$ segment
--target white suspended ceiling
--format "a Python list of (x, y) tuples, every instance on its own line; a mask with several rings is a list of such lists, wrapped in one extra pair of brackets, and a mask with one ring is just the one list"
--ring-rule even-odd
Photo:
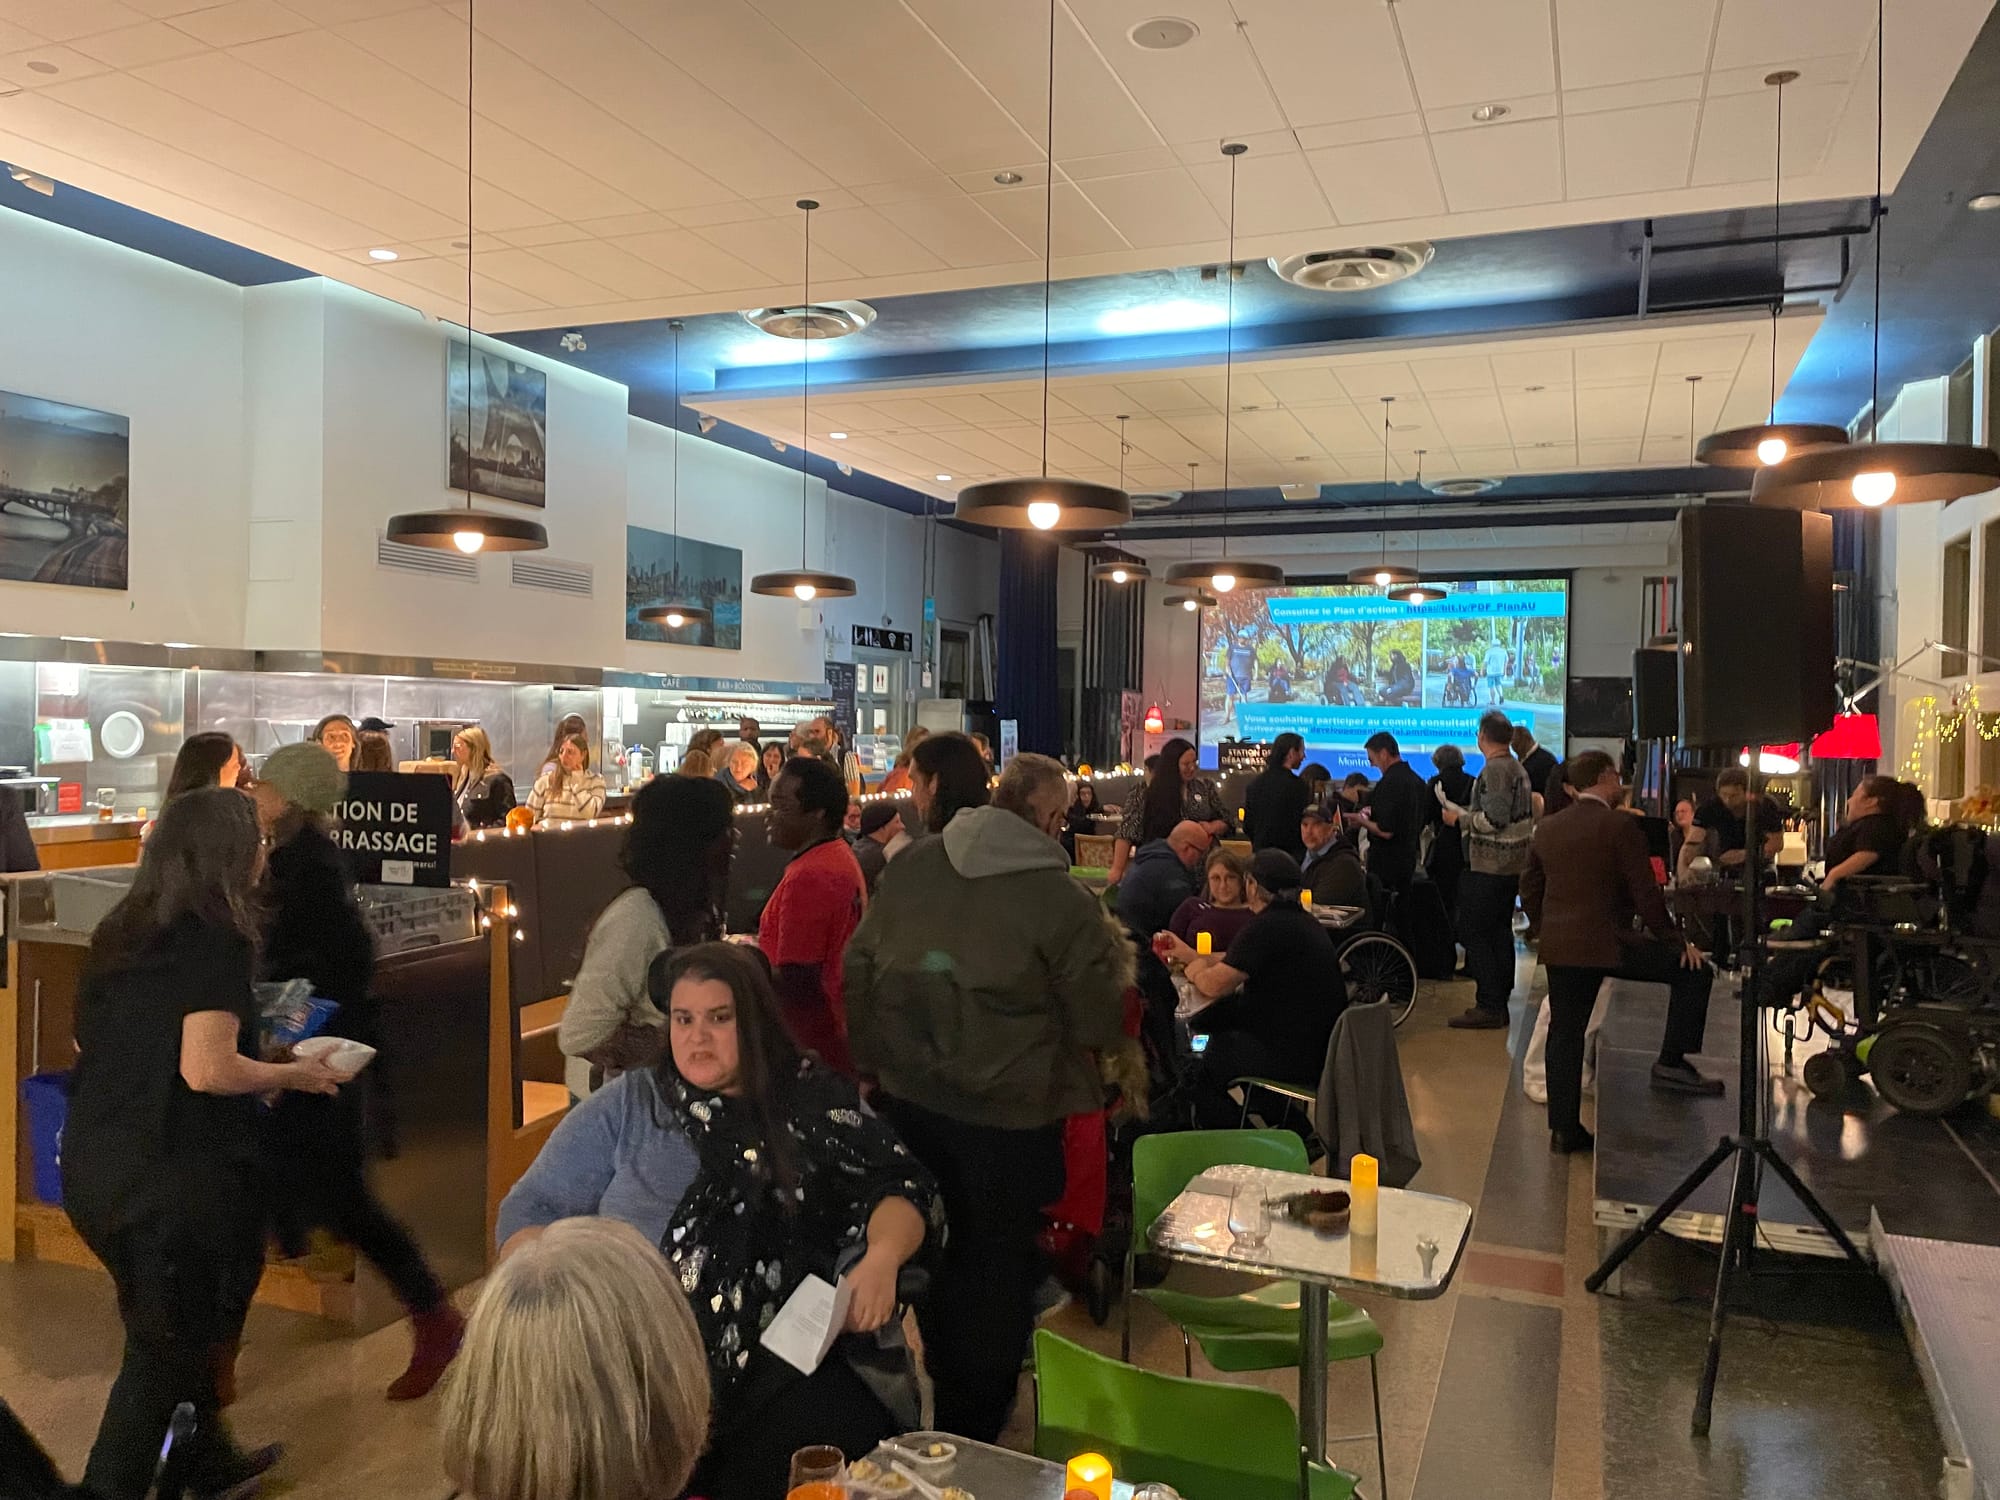
[[(1424, 477), (1489, 476), (1686, 465), (1692, 434), (1765, 420), (1771, 389), (1772, 324), (1767, 315), (1746, 313), (1599, 325), (1582, 332), (1399, 344), (1374, 342), (1306, 356), (1237, 358), (1229, 384), (1230, 483), (1245, 487), (1380, 481), (1383, 471), (1383, 396), (1389, 396), (1389, 473), (1396, 480), (1414, 478), (1421, 448)], [(813, 386), (812, 450), (942, 499), (979, 480), (1042, 472), (1042, 386), (1039, 377), (860, 389)], [(1134, 490), (1220, 489), (1223, 481), (1225, 375), (1219, 359), (1181, 368), (1055, 376), (1049, 398), (1048, 472), (1105, 483), (1119, 480), (1120, 414), (1125, 415), (1125, 483)], [(797, 384), (753, 395), (701, 393), (687, 404), (794, 447), (802, 441)], [(1777, 323), (1777, 384), (1780, 392), (1821, 320), (1818, 311), (1793, 311)]]
[[(1786, 100), (1787, 198), (1803, 201), (1872, 191), (1874, 115), (1873, 0), (1059, 0), (1055, 246), (1059, 276), (1207, 263), (1222, 256), (1227, 180), (1217, 144), (1241, 138), (1240, 257), (1407, 237), (1446, 237), (1761, 204), (1770, 197), (1773, 68), (1801, 71)], [(1038, 0), (477, 0), (475, 324), (491, 331), (691, 313), (797, 299), (800, 195), (818, 197), (815, 293), (872, 296), (1037, 280), (1041, 272), (1046, 12)], [(0, 0), (0, 158), (440, 314), (465, 315), (466, 5), (405, 0)], [(1886, 163), (1892, 187), (1988, 12), (1992, 0), (1890, 0)], [(1163, 9), (1200, 27), (1187, 47), (1146, 52), (1127, 33)], [(1471, 119), (1487, 103), (1508, 107), (1495, 124)]]

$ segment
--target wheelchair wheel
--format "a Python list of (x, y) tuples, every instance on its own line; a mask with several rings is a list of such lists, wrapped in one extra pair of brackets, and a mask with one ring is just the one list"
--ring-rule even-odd
[(1402, 944), (1384, 933), (1363, 933), (1340, 949), (1338, 957), (1352, 1005), (1386, 1001), (1390, 1005), (1393, 1024), (1399, 1028), (1413, 1010), (1417, 995), (1418, 975), (1414, 958)]
[(1874, 1040), (1867, 1063), (1879, 1095), (1901, 1113), (1922, 1117), (1940, 1117), (1964, 1103), (1971, 1088), (1972, 1060), (1966, 1039), (1937, 1026), (1921, 1021), (1902, 1021), (1885, 1027)]
[(1815, 1097), (1838, 1101), (1844, 1099), (1861, 1078), (1863, 1071), (1862, 1065), (1849, 1053), (1838, 1048), (1829, 1048), (1808, 1058), (1804, 1063), (1802, 1075), (1806, 1087)]

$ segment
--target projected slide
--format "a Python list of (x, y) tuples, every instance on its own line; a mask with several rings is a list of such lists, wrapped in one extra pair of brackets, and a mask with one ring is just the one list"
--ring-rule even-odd
[(1395, 734), (1405, 758), (1425, 776), (1431, 774), (1430, 751), (1445, 742), (1458, 745), (1476, 769), (1475, 722), (1487, 707), (1499, 707), (1558, 755), (1563, 755), (1568, 603), (1566, 578), (1461, 581), (1445, 599), (1419, 605), (1390, 601), (1379, 589), (1349, 584), (1232, 593), (1202, 615), (1200, 761), (1215, 767), (1219, 741), (1231, 738), (1267, 742), (1285, 730), (1303, 735), (1310, 760), (1325, 764), (1336, 778), (1367, 765), (1363, 745), (1378, 730)]

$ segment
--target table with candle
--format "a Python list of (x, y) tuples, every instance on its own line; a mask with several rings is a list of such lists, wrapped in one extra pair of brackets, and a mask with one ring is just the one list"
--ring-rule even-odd
[[(1298, 1411), (1300, 1444), (1314, 1460), (1324, 1460), (1327, 1388), (1326, 1331), (1329, 1291), (1337, 1288), (1365, 1290), (1404, 1300), (1436, 1299), (1448, 1288), (1470, 1234), (1471, 1206), (1454, 1198), (1378, 1186), (1376, 1163), (1367, 1156), (1354, 1157), (1352, 1182), (1236, 1164), (1213, 1166), (1188, 1184), (1149, 1228), (1152, 1247), (1170, 1259), (1299, 1282), (1302, 1349)], [(1328, 1236), (1283, 1216), (1276, 1205), (1294, 1194), (1344, 1189), (1353, 1197), (1349, 1232)], [(1245, 1185), (1261, 1189), (1270, 1209), (1268, 1228), (1232, 1228), (1232, 1203)]]
[(1110, 1467), (1097, 1455), (1078, 1455), (1067, 1465), (950, 1434), (918, 1433), (899, 1439), (901, 1445), (919, 1444), (920, 1440), (936, 1439), (951, 1444), (954, 1452), (948, 1463), (933, 1467), (910, 1466), (906, 1452), (897, 1444), (882, 1444), (869, 1457), (885, 1470), (899, 1460), (940, 1492), (947, 1487), (962, 1489), (980, 1500), (1061, 1500), (1080, 1487), (1095, 1500), (1132, 1500), (1133, 1485), (1111, 1477)]

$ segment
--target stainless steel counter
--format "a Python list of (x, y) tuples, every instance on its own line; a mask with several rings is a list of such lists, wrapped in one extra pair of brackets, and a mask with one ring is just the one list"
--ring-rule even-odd
[(131, 816), (117, 816), (103, 820), (94, 811), (74, 814), (29, 815), (27, 820), (34, 843), (43, 845), (101, 840), (132, 839), (138, 838), (146, 820)]

